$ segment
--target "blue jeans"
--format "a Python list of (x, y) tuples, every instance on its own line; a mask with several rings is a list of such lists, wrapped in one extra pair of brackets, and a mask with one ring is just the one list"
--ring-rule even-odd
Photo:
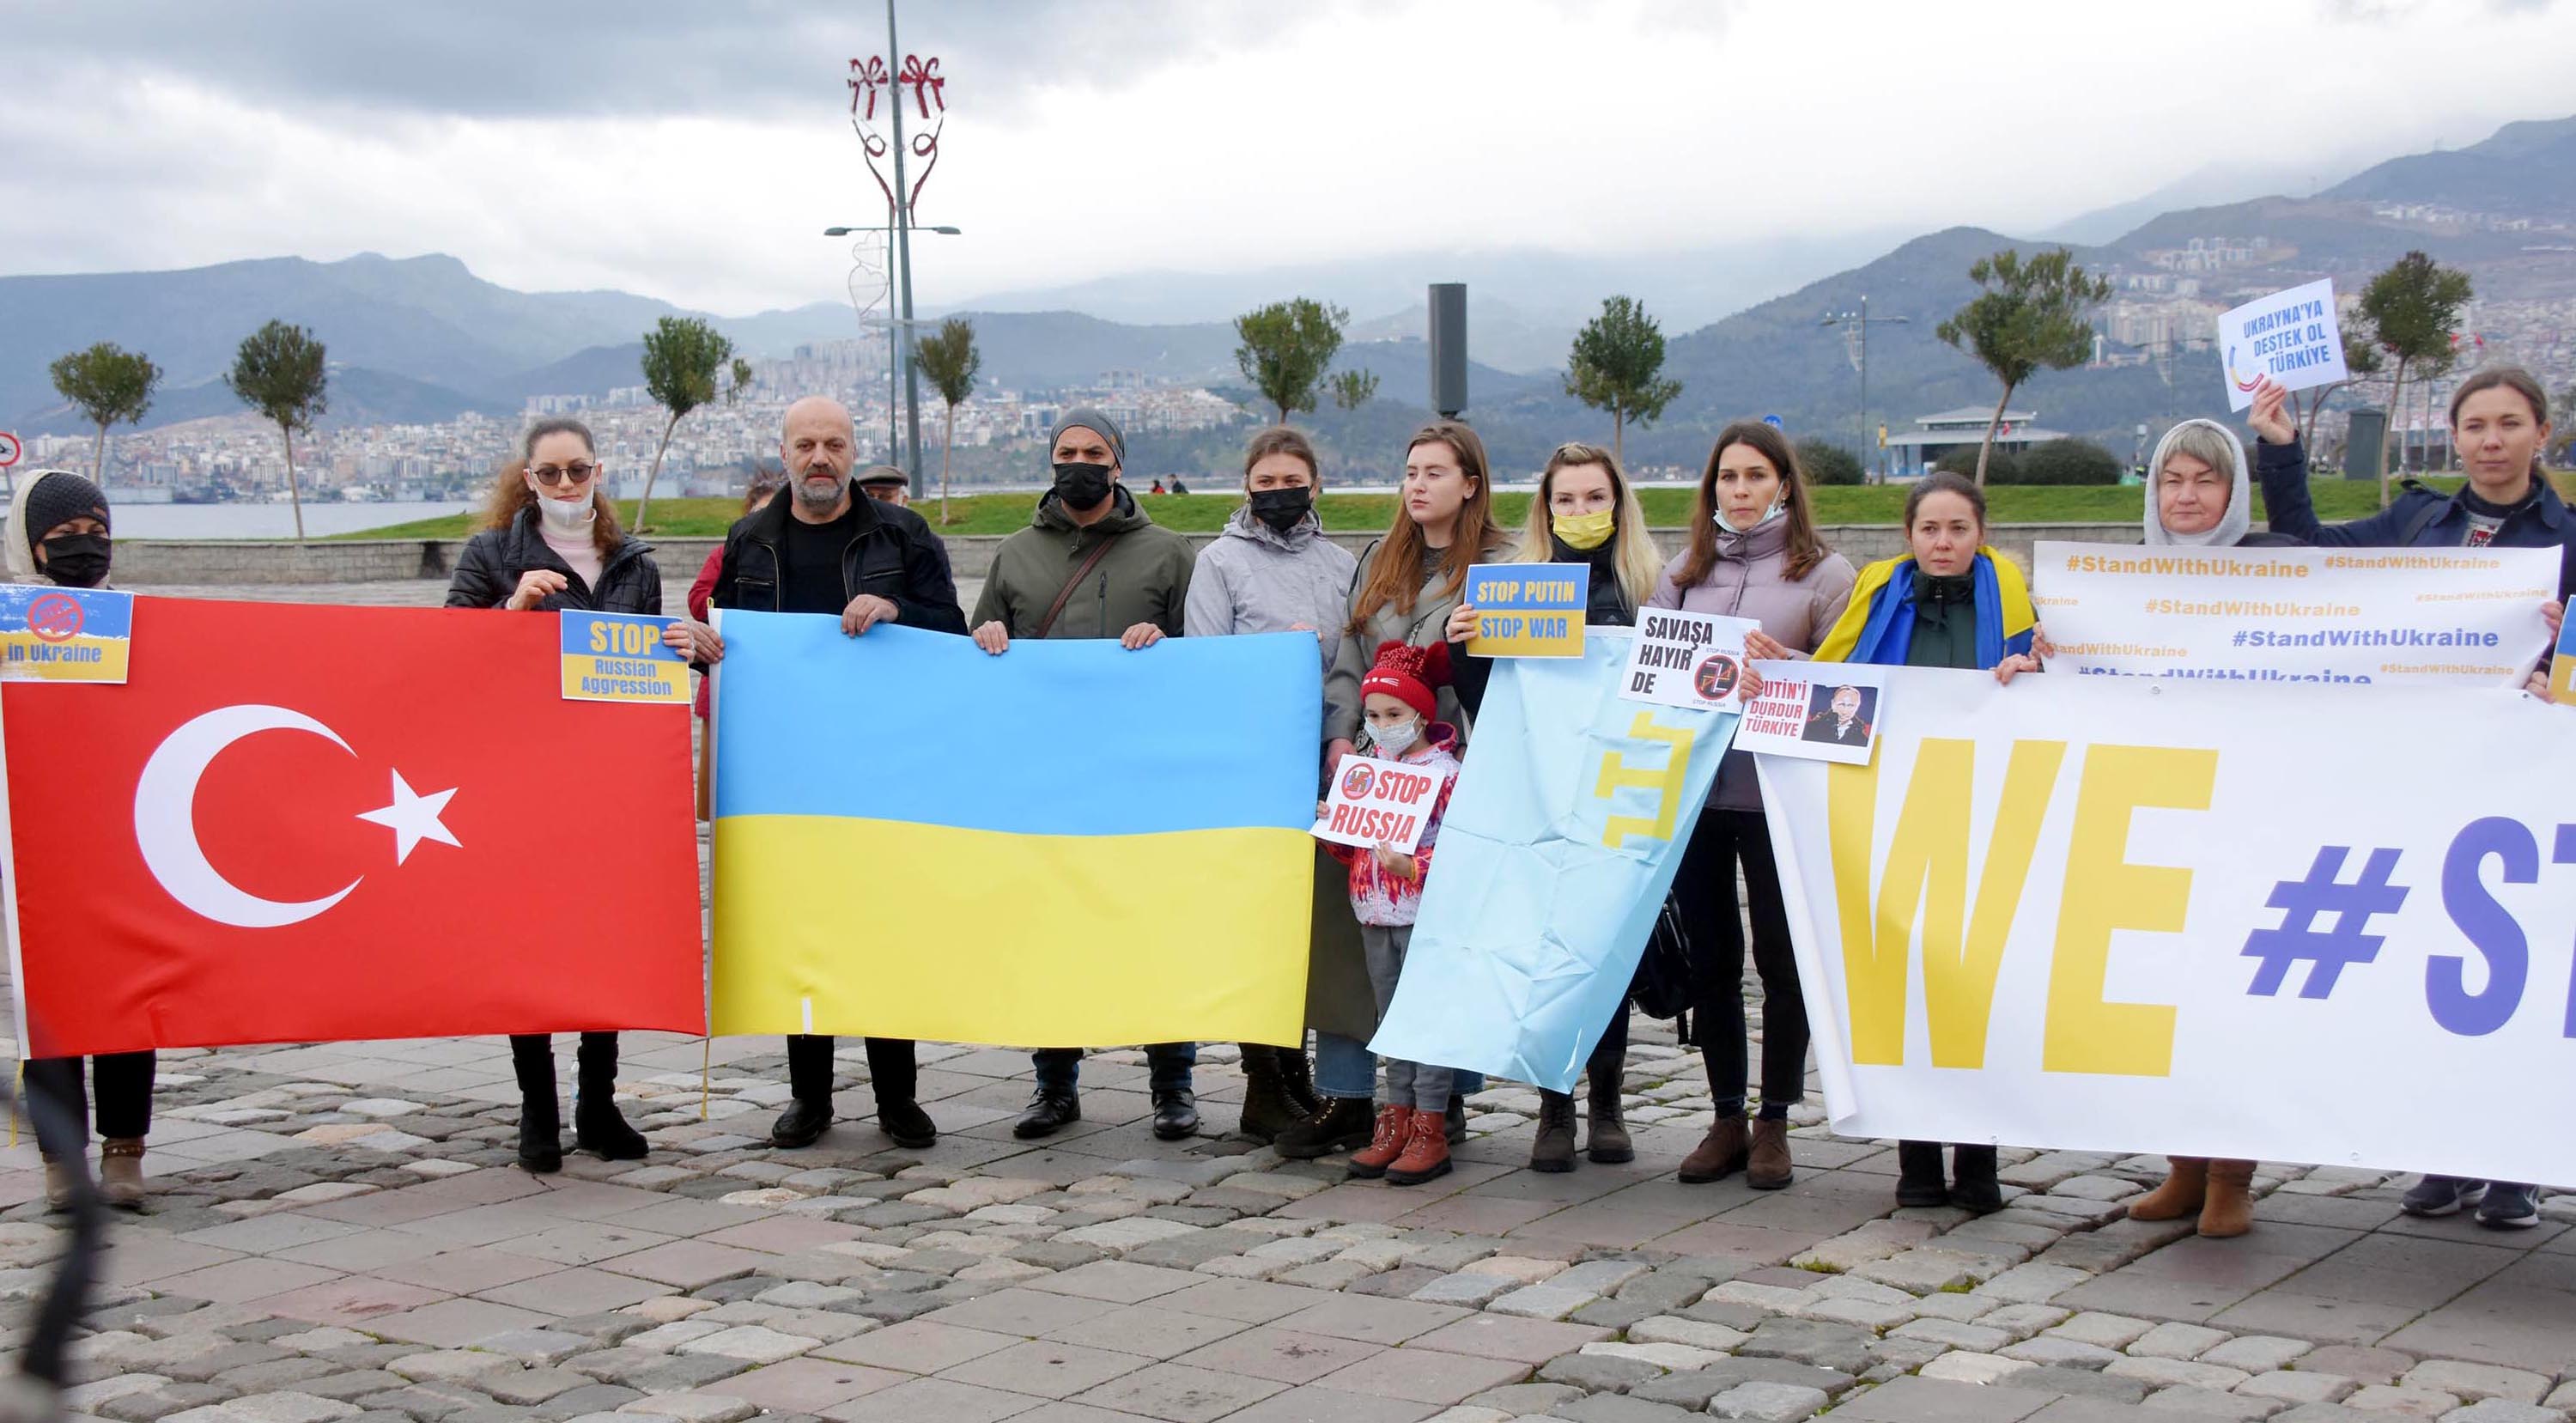
[[(1366, 1100), (1376, 1095), (1376, 1060), (1361, 1040), (1317, 1030), (1314, 1075), (1317, 1090), (1323, 1097)], [(1485, 1080), (1481, 1073), (1461, 1069), (1454, 1072), (1452, 1095), (1462, 1098), (1484, 1090)]]
[[(1191, 1090), (1197, 1046), (1194, 1042), (1145, 1045), (1149, 1068), (1149, 1090)], [(1084, 1051), (1072, 1048), (1046, 1048), (1033, 1051), (1034, 1076), (1039, 1090), (1069, 1094), (1075, 1092)]]

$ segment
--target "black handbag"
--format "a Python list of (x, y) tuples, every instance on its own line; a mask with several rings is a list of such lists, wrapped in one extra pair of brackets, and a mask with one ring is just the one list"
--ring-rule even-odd
[(1675, 1022), (1677, 1043), (1688, 1046), (1692, 1041), (1687, 1013), (1693, 996), (1689, 940), (1676, 899), (1668, 894), (1657, 916), (1632, 983), (1630, 995), (1638, 1010), (1653, 1018)]

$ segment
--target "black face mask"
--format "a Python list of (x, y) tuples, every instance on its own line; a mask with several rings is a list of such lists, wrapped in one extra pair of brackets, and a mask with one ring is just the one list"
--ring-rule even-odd
[(1254, 516), (1283, 535), (1303, 520), (1313, 506), (1312, 490), (1301, 486), (1257, 491), (1249, 494), (1249, 506)]
[(45, 561), (41, 571), (52, 582), (66, 587), (91, 588), (103, 583), (109, 570), (111, 553), (109, 537), (99, 534), (65, 534), (44, 539)]
[(1110, 496), (1112, 465), (1082, 462), (1056, 462), (1054, 466), (1054, 487), (1062, 503), (1071, 509), (1089, 511)]

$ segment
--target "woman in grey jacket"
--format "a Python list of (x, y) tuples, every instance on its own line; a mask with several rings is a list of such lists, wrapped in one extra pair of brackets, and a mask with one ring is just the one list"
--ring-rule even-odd
[[(1325, 772), (1353, 750), (1363, 711), (1359, 686), (1382, 642), (1446, 650), (1446, 624), (1462, 593), (1468, 567), (1501, 556), (1509, 539), (1493, 522), (1486, 452), (1476, 432), (1458, 421), (1436, 420), (1416, 431), (1408, 446), (1398, 511), (1386, 533), (1362, 557), (1338, 621), (1339, 643), (1326, 683)], [(1364, 1046), (1375, 1025), (1375, 1004), (1356, 945), (1356, 927), (1344, 895), (1334, 923), (1354, 923), (1349, 955), (1318, 953), (1309, 976), (1309, 1023), (1317, 1029), (1317, 1084), (1322, 1110), (1278, 1136), (1274, 1144), (1285, 1158), (1310, 1159), (1369, 1145), (1374, 1123), (1375, 1062)], [(1482, 1077), (1461, 1073), (1451, 1096), (1449, 1130), (1453, 1143), (1464, 1135), (1463, 1098), (1482, 1088)], [(1466, 731), (1466, 722), (1451, 686), (1440, 685), (1435, 719)]]
[[(1673, 888), (1690, 937), (1703, 1054), (1717, 1116), (1704, 1140), (1680, 1165), (1679, 1180), (1704, 1184), (1743, 1169), (1755, 1189), (1784, 1188), (1794, 1175), (1787, 1139), (1787, 1109), (1803, 1097), (1808, 1028), (1782, 895), (1752, 757), (1730, 749), (1677, 873)], [(1851, 563), (1819, 542), (1807, 489), (1791, 446), (1777, 430), (1760, 422), (1735, 422), (1720, 432), (1700, 482), (1689, 549), (1667, 567), (1647, 605), (1757, 620), (1746, 650), (1757, 659), (1806, 657), (1841, 615), (1857, 577)], [(1750, 902), (1753, 960), (1764, 990), (1761, 1094), (1759, 1116), (1746, 1120), (1748, 1074), (1743, 975), (1746, 941), (1735, 889), (1739, 861)]]
[[(1197, 554), (1184, 607), (1184, 636), (1192, 638), (1257, 633), (1303, 632), (1316, 638), (1321, 668), (1329, 673), (1341, 642), (1345, 600), (1357, 566), (1353, 555), (1323, 536), (1314, 502), (1321, 480), (1316, 455), (1306, 436), (1283, 425), (1259, 431), (1246, 446), (1245, 503), (1230, 519), (1220, 537)], [(1239, 1045), (1247, 1084), (1239, 1132), (1267, 1144), (1318, 1110), (1302, 1042), (1296, 1048), (1249, 1043)], [(1338, 982), (1323, 966), (1360, 955), (1360, 941), (1340, 869), (1319, 844), (1309, 988), (1309, 1026), (1330, 1026), (1351, 1016), (1316, 1001), (1317, 992)], [(1371, 1007), (1363, 977), (1356, 1002), (1362, 1015)]]

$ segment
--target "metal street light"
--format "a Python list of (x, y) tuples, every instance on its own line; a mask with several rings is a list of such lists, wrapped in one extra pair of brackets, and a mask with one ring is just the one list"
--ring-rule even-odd
[[(872, 232), (884, 235), (888, 278), (889, 380), (889, 442), (886, 464), (898, 466), (901, 447), (898, 422), (902, 412), (902, 385), (906, 364), (897, 348), (898, 342), (909, 337), (909, 328), (917, 323), (896, 314), (894, 307), (893, 272), (896, 226), (890, 225), (837, 225), (824, 229), (823, 236), (837, 238)], [(962, 235), (962, 229), (954, 226), (912, 227), (908, 230), (948, 235)]]
[(1867, 417), (1866, 372), (1868, 327), (1873, 324), (1911, 324), (1907, 317), (1870, 317), (1867, 312), (1868, 297), (1863, 293), (1857, 312), (1826, 313), (1819, 322), (1822, 327), (1847, 327), (1855, 339), (1854, 361), (1859, 374), (1859, 427), (1856, 433), (1856, 442), (1863, 466), (1865, 483), (1869, 481), (1875, 463)]

